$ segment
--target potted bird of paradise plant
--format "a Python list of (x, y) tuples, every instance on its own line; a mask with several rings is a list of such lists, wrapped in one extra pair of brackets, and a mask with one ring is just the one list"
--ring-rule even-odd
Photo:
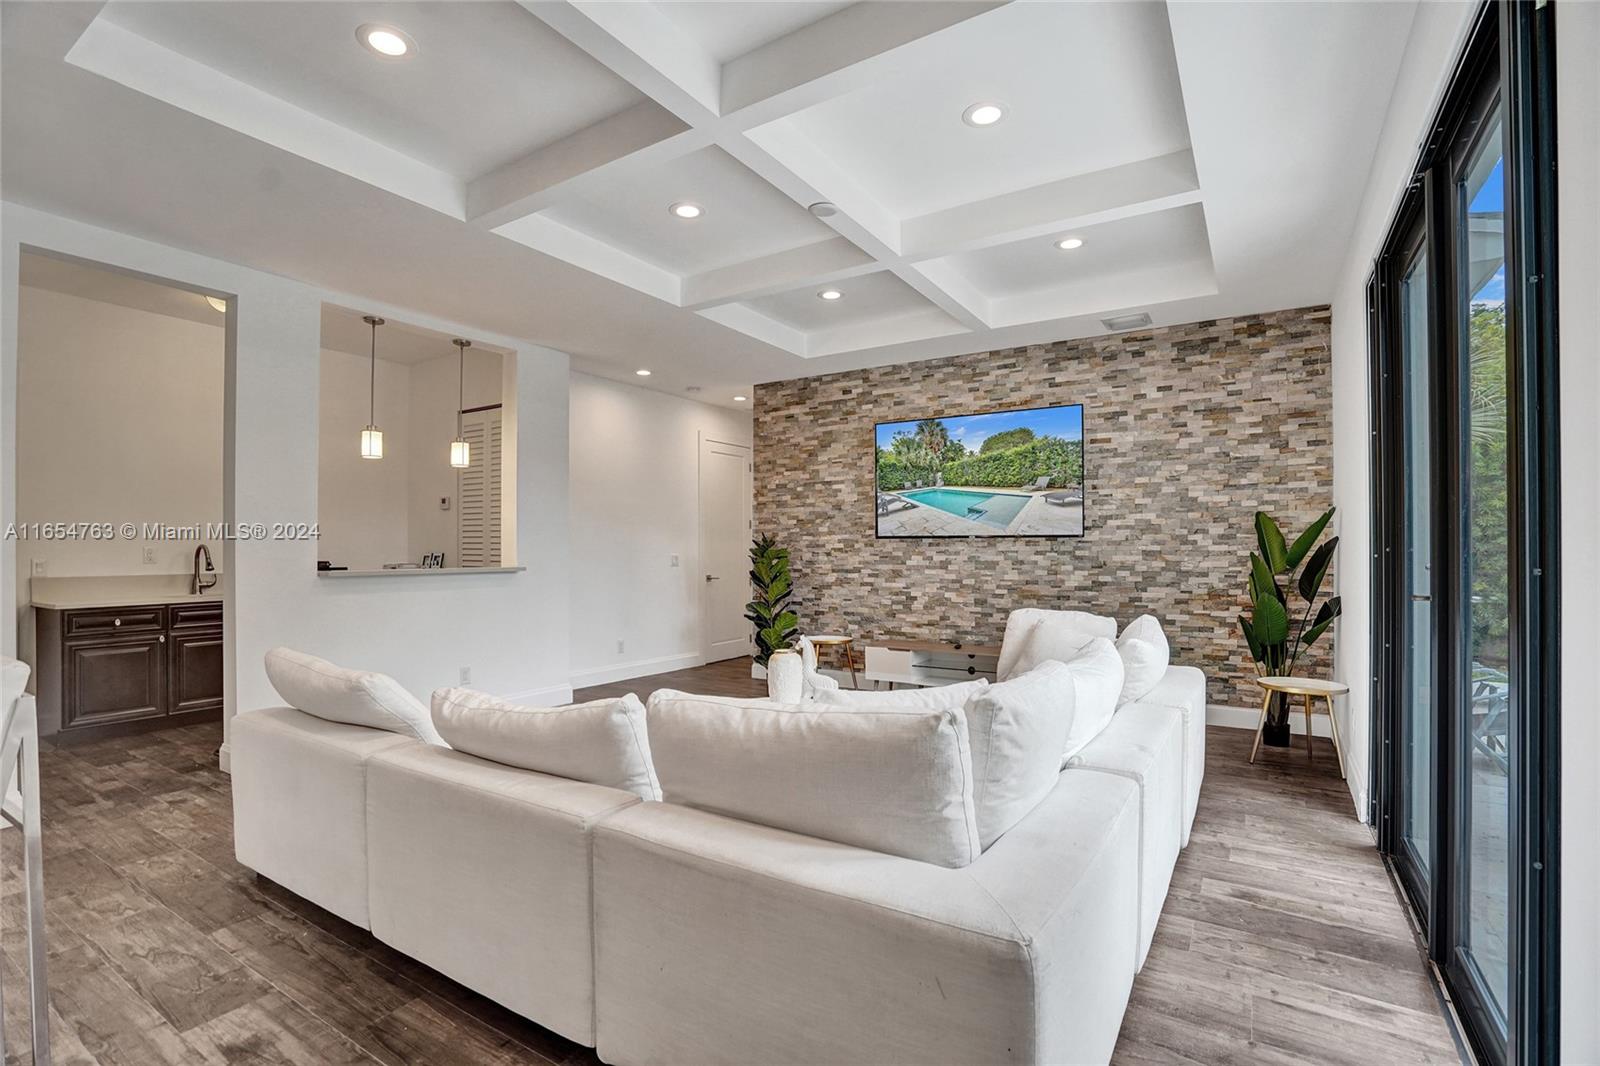
[[(1331, 567), (1339, 539), (1336, 535), (1318, 544), (1335, 511), (1331, 507), (1291, 542), (1267, 512), (1257, 511), (1254, 519), (1258, 550), (1251, 553), (1247, 587), (1251, 611), (1238, 615), (1238, 624), (1260, 676), (1291, 676), (1301, 656), (1324, 634), (1342, 611), (1338, 595), (1321, 600), (1323, 585)], [(1273, 692), (1262, 734), (1263, 743), (1280, 747), (1289, 745), (1290, 731), (1287, 696)]]

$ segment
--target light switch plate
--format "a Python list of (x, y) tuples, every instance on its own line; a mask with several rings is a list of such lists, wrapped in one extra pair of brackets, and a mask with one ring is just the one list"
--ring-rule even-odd
[(48, 563), (47, 559), (37, 558), (32, 560), (31, 565), (31, 576), (38, 577), (47, 576), (48, 572)]
[(142, 552), (142, 560), (145, 565), (154, 565), (156, 562), (156, 549), (152, 546), (148, 545), (143, 547)]

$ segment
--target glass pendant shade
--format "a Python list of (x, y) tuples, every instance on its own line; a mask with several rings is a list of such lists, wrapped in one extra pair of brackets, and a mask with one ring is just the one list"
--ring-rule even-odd
[(383, 433), (374, 425), (369, 425), (361, 431), (361, 459), (381, 459), (383, 455)]
[(451, 443), (450, 452), (450, 465), (461, 470), (470, 466), (470, 445), (466, 440), (458, 438)]

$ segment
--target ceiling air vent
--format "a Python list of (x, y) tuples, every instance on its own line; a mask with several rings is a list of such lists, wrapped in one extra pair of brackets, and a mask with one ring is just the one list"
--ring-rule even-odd
[(1100, 320), (1107, 330), (1114, 332), (1136, 329), (1150, 326), (1152, 322), (1151, 316), (1147, 313), (1134, 314), (1107, 318)]

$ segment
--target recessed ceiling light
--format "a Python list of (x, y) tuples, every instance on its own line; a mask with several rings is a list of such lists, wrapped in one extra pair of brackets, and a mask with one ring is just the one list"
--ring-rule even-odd
[(737, 395), (732, 398), (736, 402), (743, 402), (747, 400), (747, 397), (742, 395)]
[(651, 376), (652, 370), (642, 368), (635, 371), (636, 376), (646, 377)]
[(841, 299), (843, 294), (839, 289), (829, 288), (818, 292), (817, 295), (820, 299), (827, 301), (835, 301)]
[(687, 220), (699, 218), (704, 212), (700, 205), (690, 202), (676, 202), (669, 206), (670, 213), (678, 218)]
[(815, 217), (822, 219), (833, 217), (838, 214), (838, 208), (833, 203), (826, 201), (819, 201), (808, 206), (808, 211)]
[(205, 300), (216, 312), (225, 314), (228, 308), (225, 300), (214, 296), (206, 295)]
[(1004, 116), (1005, 110), (1002, 105), (994, 103), (975, 103), (965, 110), (962, 117), (967, 124), (976, 127), (984, 127), (992, 125), (1000, 121)]
[(357, 31), (358, 42), (382, 58), (393, 59), (406, 58), (415, 54), (417, 50), (415, 42), (408, 34), (394, 26), (369, 23), (359, 27)]
[(1056, 247), (1061, 250), (1073, 250), (1082, 247), (1084, 243), (1083, 238), (1073, 237), (1069, 237), (1056, 241)]

